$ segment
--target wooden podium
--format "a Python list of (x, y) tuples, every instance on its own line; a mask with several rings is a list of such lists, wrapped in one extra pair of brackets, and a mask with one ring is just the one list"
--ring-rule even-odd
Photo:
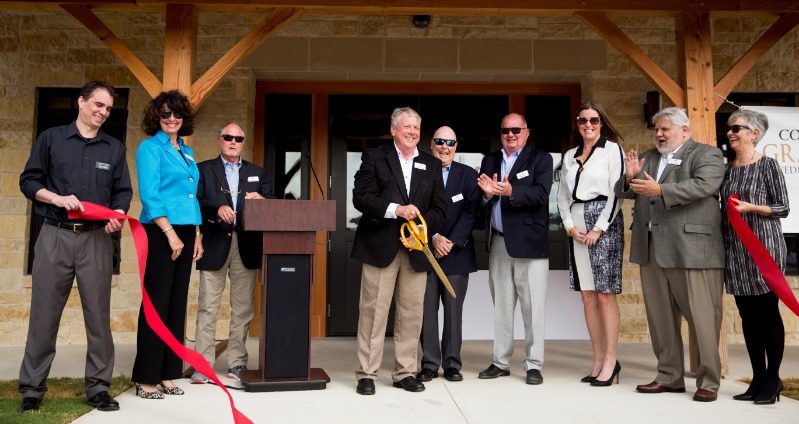
[(310, 367), (310, 287), (313, 281), (313, 267), (316, 244), (316, 231), (334, 231), (336, 202), (332, 200), (318, 200), (248, 199), (244, 211), (243, 230), (263, 232), (263, 261), (261, 271), (261, 311), (260, 315), (259, 370), (242, 371), (240, 379), (247, 392), (314, 390), (324, 389), (330, 379), (323, 369)]

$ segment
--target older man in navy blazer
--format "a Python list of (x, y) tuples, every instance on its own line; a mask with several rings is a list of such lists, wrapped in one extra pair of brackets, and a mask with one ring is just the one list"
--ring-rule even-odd
[(394, 326), (395, 354), (394, 369), (392, 373), (393, 386), (412, 392), (424, 391), (424, 385), (415, 379), (417, 352), (421, 327), (426, 273), (433, 268), (421, 251), (408, 251), (400, 242), (400, 228), (403, 223), (422, 214), (426, 221), (431, 235), (438, 231), (443, 222), (447, 207), (441, 173), (441, 161), (417, 149), (420, 133), (421, 117), (412, 108), (398, 108), (392, 113), (390, 129), (394, 142), (363, 152), (361, 165), (354, 178), (353, 206), (363, 214), (356, 233), (351, 257), (363, 262), (360, 294), (357, 342), (359, 368), (355, 375), (358, 380), (356, 392), (363, 395), (375, 394), (374, 381), (381, 363), (388, 313), (392, 297), (395, 301), (396, 311)]
[(485, 225), (489, 258), (489, 284), (495, 308), (494, 317), (494, 344), (492, 364), (479, 374), (479, 378), (486, 379), (509, 375), (509, 363), (513, 350), (513, 329), (515, 305), (519, 301), (525, 328), (525, 359), (523, 364), (527, 384), (540, 384), (544, 381), (541, 373), (544, 351), (545, 307), (549, 264), (548, 233), (548, 205), (553, 176), (553, 161), (549, 154), (526, 145), (530, 131), (523, 116), (512, 113), (503, 118), (500, 130), (502, 149), (488, 155), (483, 159), (478, 184), (484, 193), (482, 202), (486, 210)]
[[(254, 314), (253, 303), (256, 270), (261, 267), (262, 249), (261, 232), (241, 231), (245, 199), (273, 198), (272, 188), (264, 169), (241, 158), (245, 138), (243, 129), (236, 123), (231, 123), (222, 128), (218, 140), (221, 153), (219, 157), (199, 163), (200, 178), (197, 195), (202, 215), (201, 229), (204, 236), (205, 255), (197, 262), (197, 268), (200, 272), (200, 283), (195, 341), (195, 348), (212, 366), (215, 360), (215, 342), (217, 315), (226, 281), (230, 278), (230, 321), (227, 353), (228, 371), (227, 377), (238, 380), (242, 370), (246, 370), (248, 358), (246, 343), (249, 327)], [(191, 383), (207, 383), (207, 377), (195, 371)]]
[[(477, 172), (468, 166), (453, 161), (457, 147), (456, 133), (449, 127), (443, 126), (435, 132), (431, 141), (432, 154), (442, 162), (442, 175), (445, 186), (445, 196), (449, 205), (443, 227), (433, 238), (434, 254), (456, 293), (456, 299), (451, 296), (435, 272), (428, 271), (424, 303), (424, 314), (421, 337), (421, 343), (423, 354), (420, 371), (416, 378), (420, 381), (428, 381), (438, 376), (439, 367), (444, 368), (444, 377), (449, 381), (462, 381), (463, 377), (461, 373), (462, 313), (470, 273), (477, 271), (476, 257), (472, 232), (475, 220), (477, 203), (481, 193), (477, 185)], [(438, 317), (439, 301), (444, 305), (444, 322), (440, 346)]]

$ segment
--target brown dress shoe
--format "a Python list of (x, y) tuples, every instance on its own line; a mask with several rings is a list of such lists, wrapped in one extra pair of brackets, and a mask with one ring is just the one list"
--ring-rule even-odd
[(693, 399), (694, 401), (707, 402), (711, 402), (717, 400), (717, 393), (709, 390), (703, 389), (698, 389), (695, 393)]
[(656, 381), (652, 381), (651, 383), (643, 385), (638, 385), (636, 388), (637, 391), (643, 393), (661, 393), (666, 392), (683, 393), (686, 391), (684, 387), (682, 388), (673, 388), (662, 385)]

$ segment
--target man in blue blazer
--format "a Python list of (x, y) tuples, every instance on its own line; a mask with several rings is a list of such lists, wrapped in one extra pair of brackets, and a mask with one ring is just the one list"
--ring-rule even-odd
[[(449, 381), (460, 381), (464, 379), (460, 371), (462, 364), (460, 352), (462, 343), (462, 312), (470, 273), (477, 271), (476, 257), (472, 232), (475, 220), (477, 203), (481, 193), (477, 185), (477, 172), (468, 166), (453, 161), (457, 147), (456, 133), (449, 127), (443, 126), (436, 131), (431, 142), (432, 154), (442, 162), (442, 175), (445, 187), (445, 196), (449, 204), (444, 225), (438, 233), (433, 236), (432, 248), (441, 267), (456, 293), (456, 299), (451, 296), (434, 271), (428, 271), (424, 303), (424, 313), (421, 337), (421, 343), (423, 354), (420, 372), (416, 375), (417, 380), (424, 382), (437, 377), (439, 367), (444, 368), (444, 377)], [(440, 345), (438, 318), (439, 300), (444, 306), (444, 326)]]
[(421, 213), (427, 222), (429, 235), (435, 234), (443, 222), (447, 207), (441, 171), (441, 161), (417, 149), (420, 133), (421, 117), (412, 108), (398, 108), (392, 112), (390, 129), (394, 143), (367, 150), (362, 154), (361, 165), (354, 178), (353, 205), (362, 214), (355, 237), (352, 253), (352, 257), (363, 262), (360, 295), (359, 318), (357, 339), (359, 368), (355, 375), (358, 381), (356, 392), (363, 395), (375, 394), (375, 381), (382, 358), (385, 331), (391, 299), (395, 298), (396, 312), (394, 329), (395, 351), (395, 367), (392, 373), (393, 386), (413, 392), (424, 391), (424, 385), (415, 379), (417, 352), (421, 327), (426, 274), (432, 267), (422, 252), (405, 249), (400, 240), (400, 227), (406, 220), (417, 218)]
[(525, 329), (525, 359), (523, 367), (527, 374), (526, 384), (540, 384), (544, 382), (540, 370), (543, 364), (545, 308), (549, 262), (548, 257), (548, 206), (553, 177), (553, 162), (550, 154), (526, 145), (530, 130), (523, 116), (512, 113), (503, 118), (500, 130), (503, 148), (486, 156), (482, 162), (478, 184), (484, 193), (482, 201), (486, 211), (485, 226), (489, 256), (489, 283), (495, 308), (494, 317), (494, 344), (492, 364), (479, 374), (479, 378), (486, 379), (509, 375), (509, 363), (513, 350), (513, 329), (515, 305), (519, 300)]
[[(264, 169), (240, 158), (245, 139), (243, 130), (239, 124), (231, 123), (223, 127), (218, 138), (221, 154), (216, 158), (199, 163), (200, 177), (197, 194), (202, 216), (201, 232), (204, 236), (205, 255), (197, 262), (197, 268), (200, 272), (200, 284), (195, 340), (195, 348), (212, 366), (215, 360), (215, 342), (217, 315), (226, 281), (230, 278), (230, 323), (227, 353), (228, 377), (238, 380), (241, 370), (245, 370), (248, 358), (246, 343), (249, 327), (254, 314), (253, 303), (256, 270), (261, 267), (262, 253), (262, 243), (261, 232), (242, 231), (245, 199), (258, 199), (273, 198), (272, 188)], [(207, 377), (195, 371), (191, 383), (207, 383)]]

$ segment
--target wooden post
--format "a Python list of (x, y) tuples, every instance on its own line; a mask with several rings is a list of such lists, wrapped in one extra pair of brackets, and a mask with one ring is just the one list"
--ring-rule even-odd
[[(697, 142), (716, 146), (715, 127), (715, 118), (716, 104), (714, 92), (710, 15), (708, 11), (689, 10), (677, 15), (675, 25), (680, 75), (680, 80), (685, 90), (685, 101), (686, 109), (691, 125), (691, 136)], [(726, 321), (723, 317), (723, 299), (722, 302), (722, 327), (720, 336), (719, 349), (721, 360), (722, 376), (726, 376), (728, 372), (728, 351), (725, 327)], [(695, 373), (698, 368), (697, 354), (695, 341), (692, 337), (689, 341), (690, 359), (690, 370)]]
[(191, 97), (191, 91), (193, 76), (195, 70), (198, 23), (198, 14), (194, 5), (186, 4), (166, 4), (166, 21), (164, 45), (163, 90), (177, 89), (183, 92), (187, 97)]

